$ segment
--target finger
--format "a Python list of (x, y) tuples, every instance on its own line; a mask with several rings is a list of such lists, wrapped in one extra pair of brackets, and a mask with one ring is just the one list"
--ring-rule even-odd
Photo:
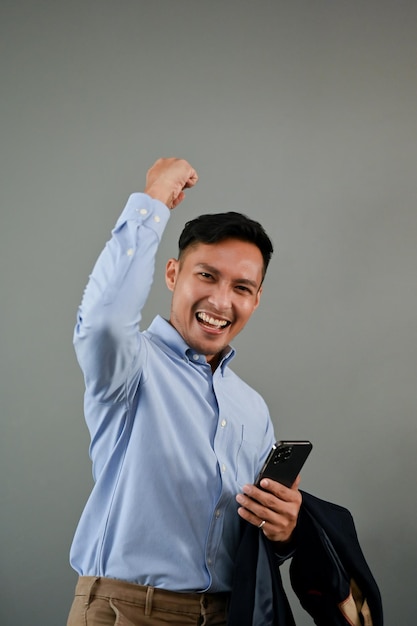
[(198, 181), (198, 177), (197, 173), (193, 168), (189, 175), (188, 179), (185, 184), (184, 187), (185, 188), (190, 188), (194, 186)]
[(266, 537), (274, 541), (287, 541), (291, 535), (296, 525), (298, 517), (300, 503), (295, 502), (291, 503), (285, 502), (274, 496), (260, 490), (262, 494), (270, 500), (269, 506), (265, 506), (245, 494), (237, 494), (236, 499), (241, 505), (238, 509), (239, 516), (253, 525), (259, 527), (262, 522), (265, 522), (261, 528)]
[(238, 512), (239, 516), (246, 521), (261, 530), (267, 538), (273, 541), (287, 541), (291, 535), (296, 524), (285, 518), (270, 511), (266, 510), (258, 515), (255, 514), (244, 507), (239, 507)]
[(261, 483), (261, 489), (252, 484), (244, 485), (243, 489), (243, 493), (249, 497), (265, 506), (270, 507), (272, 502), (278, 499), (284, 502), (289, 502), (293, 501), (295, 492), (294, 490), (290, 489), (279, 483), (270, 479), (263, 479)]
[(290, 502), (298, 498), (298, 486), (300, 482), (300, 476), (298, 476), (291, 487), (287, 487), (276, 481), (269, 479), (263, 479), (260, 485), (264, 491), (271, 493), (282, 500)]
[(301, 494), (298, 490), (288, 489), (282, 486), (278, 485), (278, 492), (281, 488), (290, 493), (285, 498), (270, 491), (259, 489), (252, 485), (245, 485), (243, 489), (244, 493), (240, 494), (236, 497), (237, 501), (244, 507), (248, 509), (251, 513), (260, 518), (272, 520), (275, 515), (291, 520), (297, 519), (302, 500)]
[(244, 507), (239, 507), (237, 511), (240, 517), (255, 526), (259, 527), (262, 522), (265, 521), (265, 523), (262, 527), (266, 526), (267, 520), (256, 515)]
[(301, 481), (301, 474), (298, 474), (298, 475), (295, 481), (292, 486), (292, 489), (298, 489), (299, 485)]
[(244, 494), (239, 494), (235, 497), (237, 501), (246, 512), (246, 515), (241, 515), (248, 521), (255, 524), (258, 523), (264, 519), (268, 518), (273, 511), (273, 509), (267, 507), (255, 500), (248, 496)]
[(185, 197), (185, 194), (182, 190), (177, 196), (175, 199), (174, 197), (171, 203), (171, 207), (169, 208), (175, 208), (182, 202)]

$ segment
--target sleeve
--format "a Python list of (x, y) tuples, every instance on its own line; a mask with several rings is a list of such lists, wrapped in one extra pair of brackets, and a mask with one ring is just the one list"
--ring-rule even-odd
[(143, 193), (134, 193), (130, 197), (112, 232), (112, 236), (101, 253), (92, 271), (79, 308), (74, 335), (74, 345), (78, 361), (83, 372), (87, 391), (101, 402), (114, 401), (120, 398), (139, 353), (141, 312), (149, 294), (153, 279), (157, 249), (170, 214), (169, 209), (161, 202)]

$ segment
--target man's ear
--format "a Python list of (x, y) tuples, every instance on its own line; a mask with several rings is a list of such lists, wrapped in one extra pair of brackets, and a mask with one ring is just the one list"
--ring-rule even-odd
[(255, 303), (254, 310), (259, 306), (262, 293), (263, 289), (263, 286), (261, 286), (258, 291), (256, 295), (256, 299)]
[(168, 260), (166, 265), (165, 276), (166, 285), (170, 291), (173, 291), (175, 286), (178, 274), (179, 268), (179, 260), (172, 258)]

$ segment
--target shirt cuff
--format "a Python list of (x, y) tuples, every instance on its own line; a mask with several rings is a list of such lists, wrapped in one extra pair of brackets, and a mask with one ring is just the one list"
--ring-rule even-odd
[(116, 223), (115, 228), (116, 232), (124, 224), (128, 221), (133, 221), (140, 225), (145, 225), (153, 230), (160, 239), (170, 217), (170, 211), (164, 203), (151, 197), (147, 194), (143, 193), (132, 193), (129, 197), (126, 205)]
[(291, 540), (286, 543), (277, 542), (273, 543), (273, 549), (274, 553), (278, 560), (280, 564), (292, 557), (295, 553), (297, 545), (296, 534), (296, 529), (291, 538)]

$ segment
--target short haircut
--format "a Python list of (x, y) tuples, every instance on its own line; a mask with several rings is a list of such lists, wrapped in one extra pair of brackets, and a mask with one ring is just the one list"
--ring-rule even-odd
[(214, 244), (229, 239), (235, 239), (251, 243), (258, 247), (263, 257), (263, 279), (273, 252), (273, 244), (260, 223), (247, 217), (246, 215), (236, 212), (231, 212), (211, 214), (204, 214), (186, 223), (178, 241), (179, 249), (179, 258), (188, 247), (201, 243), (208, 244)]

